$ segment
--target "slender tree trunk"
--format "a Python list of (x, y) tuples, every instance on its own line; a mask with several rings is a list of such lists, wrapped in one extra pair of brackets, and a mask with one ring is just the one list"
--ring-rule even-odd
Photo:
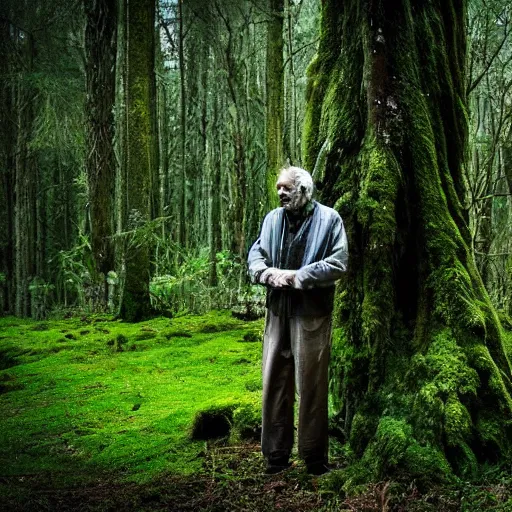
[(506, 138), (506, 144), (502, 147), (503, 155), (503, 168), (508, 188), (510, 194), (512, 194), (512, 129), (509, 130), (509, 134)]
[(233, 234), (231, 248), (232, 253), (242, 258), (245, 252), (245, 232), (244, 227), (247, 185), (246, 178), (244, 138), (242, 131), (242, 122), (239, 102), (238, 75), (237, 65), (234, 54), (234, 40), (233, 28), (228, 24), (228, 41), (225, 54), (227, 65), (227, 82), (230, 101), (229, 112), (231, 116), (232, 125), (233, 159), (231, 177), (229, 186), (232, 199), (229, 206), (229, 214), (233, 229)]
[[(115, 119), (115, 132), (114, 147), (116, 168), (115, 177), (115, 208), (114, 219), (116, 236), (114, 240), (115, 269), (123, 272), (126, 268), (125, 255), (126, 244), (124, 238), (120, 235), (128, 224), (126, 187), (127, 179), (127, 157), (128, 153), (127, 138), (127, 131), (128, 121), (126, 100), (127, 96), (127, 20), (127, 2), (123, 0), (117, 0), (117, 7), (116, 52), (115, 105), (114, 115)], [(121, 279), (118, 291), (116, 307), (119, 309), (124, 291), (124, 279)]]
[(207, 144), (209, 127), (208, 118), (208, 85), (209, 63), (209, 48), (207, 42), (200, 39), (201, 51), (199, 62), (200, 67), (198, 75), (198, 89), (197, 93), (199, 105), (196, 112), (200, 137), (198, 141), (196, 153), (196, 179), (199, 189), (197, 197), (199, 198), (195, 213), (196, 237), (196, 247), (207, 247), (209, 242), (208, 233), (203, 227), (208, 224), (208, 213), (210, 197), (213, 192), (208, 183), (208, 171)]
[(14, 158), (14, 151), (15, 147), (13, 135), (15, 131), (13, 104), (13, 86), (11, 81), (7, 80), (11, 67), (10, 63), (13, 49), (10, 35), (9, 24), (5, 21), (0, 21), (0, 62), (4, 62), (4, 68), (0, 73), (6, 77), (0, 81), (0, 124), (0, 224), (3, 228), (0, 232), (0, 272), (2, 276), (0, 280), (0, 315), (14, 312), (14, 273), (13, 220), (14, 216), (13, 207), (14, 186), (13, 182)]
[(154, 160), (153, 139), (155, 135), (152, 130), (155, 125), (152, 118), (154, 114), (152, 93), (154, 76), (154, 63), (155, 5), (154, 0), (129, 1), (125, 4), (126, 14), (126, 87), (125, 91), (126, 139), (126, 177), (125, 190), (128, 220), (127, 230), (132, 232), (125, 257), (126, 273), (120, 314), (123, 319), (130, 321), (138, 321), (149, 316), (150, 312), (149, 284), (150, 274), (149, 247), (147, 240), (135, 234), (150, 221), (151, 211), (152, 174), (154, 167), (159, 164)]
[[(36, 195), (36, 176), (34, 162), (29, 146), (34, 116), (33, 107), (33, 92), (31, 87), (26, 81), (23, 73), (19, 73), (17, 77), (15, 106), (17, 118), (14, 193), (15, 191), (14, 215), (15, 259), (14, 263), (16, 294), (15, 313), (19, 316), (31, 316), (30, 283), (36, 276), (36, 242), (37, 238), (35, 213)], [(24, 34), (25, 41), (20, 55), (24, 66), (29, 73), (32, 69), (33, 55), (34, 49), (32, 35)]]
[(184, 28), (183, 5), (183, 0), (178, 0), (179, 34), (179, 46), (178, 51), (180, 75), (180, 125), (181, 129), (180, 146), (180, 162), (181, 176), (178, 193), (178, 242), (181, 247), (185, 247), (187, 244), (186, 219), (187, 208), (186, 193), (187, 184), (186, 165), (186, 137), (187, 129), (186, 106), (185, 62), (184, 49)]
[[(157, 79), (156, 86), (156, 99), (157, 97), (156, 113), (158, 140), (158, 191), (160, 216), (168, 216), (168, 203), (165, 201), (168, 196), (168, 180), (169, 170), (168, 147), (169, 131), (168, 127), (169, 119), (167, 92), (165, 82), (161, 79)], [(164, 72), (163, 62), (164, 58), (163, 54), (159, 48), (160, 40), (156, 41), (156, 49), (159, 53), (157, 54), (158, 70), (162, 76)], [(166, 237), (167, 231), (167, 221), (162, 224), (162, 235)]]
[(116, 65), (117, 30), (117, 0), (86, 0), (86, 10), (87, 22), (85, 36), (87, 96), (86, 111), (88, 126), (87, 136), (86, 165), (88, 179), (91, 226), (91, 246), (97, 272), (101, 274), (102, 284), (104, 290), (103, 303), (107, 304), (108, 287), (105, 281), (108, 272), (115, 269), (114, 246), (113, 236), (115, 229), (114, 212), (115, 198), (114, 114)]
[(266, 139), (267, 143), (267, 173), (268, 205), (277, 206), (277, 196), (275, 192), (275, 186), (279, 169), (284, 165), (283, 142), (284, 108), (284, 73), (283, 50), (284, 45), (283, 32), (284, 10), (284, 0), (271, 0), (269, 5), (271, 17), (267, 27), (266, 83), (267, 105)]
[(289, 157), (291, 162), (295, 164), (298, 160), (297, 148), (297, 92), (294, 59), (293, 33), (294, 19), (292, 11), (293, 6), (290, 4), (290, 0), (286, 0), (285, 8), (286, 14), (286, 34), (287, 64), (285, 71), (286, 108), (285, 109), (286, 115), (285, 152)]
[(466, 6), (464, 1), (382, 0), (336, 2), (323, 1), (320, 47), (309, 72), (308, 101), (303, 146), (308, 169), (323, 160), (321, 191), (324, 200), (336, 206), (346, 224), (350, 248), (350, 268), (338, 294), (334, 333), (332, 387), (339, 411), (339, 425), (357, 458), (348, 473), (352, 484), (402, 472), (412, 477), (432, 480), (449, 478), (452, 471), (469, 475), (479, 462), (497, 459), (510, 451), (512, 439), (511, 365), (499, 321), (481, 281), (470, 248), (470, 236), (461, 202), (464, 195), (462, 172), (466, 151), (467, 126), (465, 110)]
[(212, 101), (212, 121), (211, 123), (213, 135), (211, 146), (208, 151), (209, 171), (211, 188), (209, 210), (209, 245), (210, 249), (209, 254), (209, 285), (213, 287), (218, 285), (218, 278), (216, 262), (217, 260), (216, 255), (222, 248), (221, 214), (220, 210), (221, 182), (221, 162), (219, 158), (220, 154), (222, 127), (219, 122), (219, 97), (215, 96)]

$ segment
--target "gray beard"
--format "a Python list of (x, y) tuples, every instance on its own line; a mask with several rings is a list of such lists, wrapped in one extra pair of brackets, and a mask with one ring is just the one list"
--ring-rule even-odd
[(300, 193), (296, 193), (296, 194), (291, 195), (290, 201), (284, 206), (285, 210), (292, 212), (296, 212), (300, 210), (307, 202), (306, 196), (305, 195)]

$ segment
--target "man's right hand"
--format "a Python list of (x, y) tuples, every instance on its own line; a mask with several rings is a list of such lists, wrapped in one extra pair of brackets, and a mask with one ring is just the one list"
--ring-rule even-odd
[(275, 288), (284, 288), (293, 287), (295, 275), (296, 271), (292, 270), (287, 270), (279, 269), (271, 267), (267, 269), (261, 274), (260, 279), (260, 283), (269, 285)]

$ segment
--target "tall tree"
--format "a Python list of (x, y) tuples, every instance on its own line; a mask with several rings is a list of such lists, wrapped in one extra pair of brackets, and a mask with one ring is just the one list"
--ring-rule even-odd
[(16, 83), (14, 93), (15, 100), (16, 132), (14, 170), (14, 267), (14, 277), (16, 289), (15, 311), (17, 316), (31, 316), (32, 310), (30, 288), (32, 280), (37, 276), (36, 259), (37, 250), (36, 187), (38, 180), (33, 152), (30, 147), (34, 117), (34, 88), (25, 75), (33, 72), (34, 57), (35, 51), (33, 34), (25, 32), (17, 27), (13, 27), (16, 43), (21, 48), (19, 53), (21, 65), (16, 70)]
[[(117, 25), (116, 8), (117, 0), (86, 0), (85, 9), (87, 18), (85, 36), (87, 94), (86, 111), (88, 126), (87, 136), (86, 165), (88, 180), (91, 223), (91, 245), (97, 271), (106, 279), (107, 273), (115, 268), (113, 239), (114, 229), (115, 173), (114, 134), (114, 119), (116, 60), (116, 29)], [(104, 286), (106, 295), (108, 286)], [(104, 301), (108, 300), (105, 294)]]
[(275, 185), (279, 169), (284, 165), (283, 135), (284, 115), (284, 69), (283, 54), (284, 40), (283, 36), (284, 14), (284, 0), (270, 0), (269, 4), (270, 10), (270, 18), (267, 28), (266, 73), (267, 115), (266, 130), (267, 154), (267, 183), (269, 204), (277, 207), (277, 197), (275, 193)]
[(13, 173), (14, 152), (13, 131), (14, 122), (13, 101), (12, 95), (13, 91), (12, 81), (8, 79), (11, 66), (10, 61), (12, 57), (13, 45), (10, 34), (10, 24), (3, 18), (0, 22), (0, 61), (4, 63), (1, 76), (0, 91), (0, 117), (3, 121), (0, 125), (0, 224), (2, 228), (0, 232), (0, 271), (2, 275), (0, 279), (0, 314), (14, 312), (14, 286), (13, 276), (14, 272), (13, 265), (14, 258), (13, 243)]
[(134, 2), (125, 0), (125, 33), (126, 41), (125, 56), (126, 60), (125, 109), (125, 142), (123, 146), (125, 150), (126, 172), (124, 187), (125, 202), (127, 215), (126, 228), (131, 233), (125, 257), (125, 281), (120, 315), (127, 321), (138, 321), (150, 315), (149, 281), (150, 277), (149, 241), (141, 235), (151, 216), (152, 175), (158, 163), (155, 158), (154, 144), (154, 131), (155, 100), (152, 96), (156, 90), (154, 86), (155, 74), (154, 68), (155, 56), (154, 44), (155, 28), (155, 0), (141, 0)]
[(470, 235), (462, 202), (465, 191), (462, 177), (467, 137), (465, 76), (466, 48), (466, 2), (458, 0), (439, 2), (432, 0), (371, 0), (367, 2), (324, 0), (323, 5), (319, 52), (310, 67), (304, 145), (306, 167), (316, 170), (323, 198), (338, 209), (346, 224), (350, 242), (350, 269), (338, 295), (332, 384), (338, 402), (340, 429), (360, 461), (352, 466), (351, 482), (378, 478), (403, 470), (420, 478), (443, 478), (455, 472), (468, 474), (480, 461), (497, 459), (511, 450), (512, 389), (510, 355), (504, 342), (502, 329), (477, 271), (470, 247)]

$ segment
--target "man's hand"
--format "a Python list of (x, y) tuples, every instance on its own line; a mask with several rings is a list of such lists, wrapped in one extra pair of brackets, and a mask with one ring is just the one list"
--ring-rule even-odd
[(279, 271), (279, 269), (273, 267), (269, 267), (260, 274), (259, 278), (259, 282), (262, 284), (269, 284), (268, 282), (270, 278), (274, 276), (274, 272), (275, 273)]
[(267, 269), (261, 274), (260, 279), (260, 283), (267, 284), (275, 288), (280, 288), (293, 287), (295, 275), (296, 271), (292, 270), (284, 270), (271, 267)]
[(284, 288), (293, 287), (294, 283), (295, 275), (296, 271), (292, 270), (281, 270), (279, 274), (273, 281), (272, 285), (276, 288)]

